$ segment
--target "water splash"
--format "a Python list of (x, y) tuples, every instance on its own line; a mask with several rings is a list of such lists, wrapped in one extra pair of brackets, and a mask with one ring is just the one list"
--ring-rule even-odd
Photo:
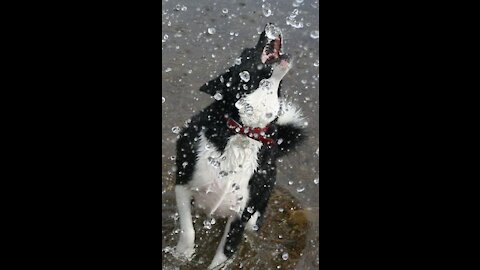
[(242, 80), (242, 81), (247, 82), (250, 80), (250, 75), (248, 71), (242, 71), (239, 75)]
[(263, 14), (265, 17), (269, 17), (269, 16), (273, 15), (273, 13), (271, 9), (271, 4), (269, 3), (264, 3), (266, 4), (262, 4), (262, 10)]

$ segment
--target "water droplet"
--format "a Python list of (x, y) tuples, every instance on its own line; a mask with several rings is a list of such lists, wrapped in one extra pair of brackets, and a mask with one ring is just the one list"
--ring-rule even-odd
[(240, 77), (244, 82), (248, 82), (250, 79), (250, 75), (248, 71), (243, 71), (240, 73)]
[(281, 138), (280, 138), (277, 140), (277, 144), (280, 145), (283, 143), (283, 139)]
[(314, 39), (318, 39), (319, 37), (319, 31), (315, 30), (316, 31), (312, 31), (310, 34), (310, 37)]
[(258, 225), (254, 224), (253, 226), (252, 224), (252, 228), (255, 232), (256, 231), (259, 229)]
[(303, 0), (295, 0), (292, 4), (293, 7), (299, 7), (303, 2)]
[(252, 213), (250, 214), (254, 213), (254, 208), (252, 207), (247, 207), (247, 212)]
[(221, 177), (225, 177), (229, 175), (228, 174), (226, 171), (220, 171), (219, 174)]
[(173, 128), (171, 129), (173, 133), (178, 134), (180, 132), (180, 128), (177, 126), (173, 126), (175, 127), (171, 127)]
[(290, 25), (294, 28), (299, 29), (303, 28), (303, 22), (299, 21), (297, 21), (294, 19), (287, 19), (287, 25)]
[(208, 160), (211, 165), (215, 168), (221, 167), (220, 166), (220, 162), (217, 160), (213, 158), (209, 157)]
[(279, 212), (282, 213), (284, 212), (284, 209), (283, 208), (279, 208)]
[(168, 68), (165, 69), (166, 74), (167, 73), (171, 71), (172, 71), (172, 69), (168, 67)]
[(312, 64), (316, 67), (320, 66), (319, 65), (319, 60), (317, 60)]
[(293, 185), (293, 181), (289, 181), (288, 184), (289, 185)]
[(226, 85), (228, 87), (229, 87), (233, 84), (231, 82), (227, 82)]
[(181, 9), (182, 11), (186, 11), (187, 9), (187, 7), (186, 6), (182, 6)]
[(168, 34), (165, 34), (164, 36), (164, 40), (168, 40), (169, 37)]
[(302, 28), (303, 28), (303, 23), (302, 21), (298, 21), (295, 19), (296, 17), (299, 13), (298, 9), (295, 9), (286, 19), (286, 21), (287, 25), (291, 25), (293, 27), (297, 29)]
[(223, 95), (221, 93), (217, 93), (214, 95), (214, 99), (218, 100), (218, 101), (223, 99)]
[(166, 99), (162, 96), (162, 103), (165, 103)]
[(260, 82), (259, 87), (266, 90), (267, 90), (271, 88), (272, 87), (272, 83), (271, 81), (267, 79), (264, 79)]
[(271, 4), (269, 3), (264, 3), (266, 4), (262, 4), (262, 10), (263, 14), (265, 17), (269, 17), (269, 16), (273, 15), (273, 13), (271, 9)]
[(170, 159), (171, 160), (173, 161), (177, 159), (176, 158), (175, 156), (171, 156)]
[(212, 228), (211, 223), (209, 220), (204, 220), (203, 224), (205, 229), (210, 230)]
[(289, 257), (288, 252), (287, 254), (286, 252), (282, 254), (282, 259), (284, 260), (288, 260)]
[(242, 61), (241, 62), (241, 58), (236, 58), (234, 62), (235, 65), (240, 65)]
[(208, 28), (207, 32), (211, 35), (215, 34), (216, 30), (215, 28)]
[(316, 184), (319, 184), (319, 178), (316, 178), (312, 181)]
[(269, 40), (273, 40), (277, 38), (277, 37), (281, 35), (281, 29), (272, 24), (270, 24), (265, 27), (265, 31), (266, 35)]
[(299, 193), (303, 193), (301, 192), (305, 191), (305, 187), (301, 186), (296, 189), (296, 191)]
[(227, 8), (223, 8), (222, 11), (223, 14), (227, 14), (228, 13), (228, 9)]
[(180, 4), (177, 4), (175, 7), (175, 9), (176, 11), (180, 11), (182, 7)]

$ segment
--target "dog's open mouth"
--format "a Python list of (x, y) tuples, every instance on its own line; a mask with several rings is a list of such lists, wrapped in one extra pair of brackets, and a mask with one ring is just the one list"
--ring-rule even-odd
[(281, 49), (282, 39), (281, 34), (278, 34), (275, 39), (273, 39), (267, 43), (263, 50), (261, 58), (262, 63), (267, 63), (279, 58), (281, 54)]

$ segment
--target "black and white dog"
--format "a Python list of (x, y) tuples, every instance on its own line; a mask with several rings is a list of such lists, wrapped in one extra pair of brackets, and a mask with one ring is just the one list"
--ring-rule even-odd
[(260, 224), (276, 181), (276, 160), (304, 139), (305, 122), (299, 109), (293, 104), (282, 99), (280, 92), (281, 81), (291, 66), (289, 57), (281, 52), (282, 36), (279, 28), (272, 24), (267, 24), (261, 35), (256, 47), (244, 50), (233, 66), (220, 76), (202, 86), (199, 90), (215, 97), (215, 102), (190, 119), (188, 126), (181, 131), (177, 144), (176, 166), (177, 166), (175, 191), (181, 229), (180, 238), (176, 248), (176, 254), (191, 257), (194, 253), (195, 234), (192, 222), (191, 208), (192, 204), (206, 212), (211, 217), (224, 217), (228, 219), (223, 236), (209, 269), (215, 268), (233, 255), (242, 239), (244, 229), (255, 230)]

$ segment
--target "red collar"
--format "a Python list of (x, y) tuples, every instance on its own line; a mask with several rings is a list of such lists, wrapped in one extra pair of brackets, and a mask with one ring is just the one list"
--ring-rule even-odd
[(226, 116), (227, 124), (228, 128), (235, 133), (244, 135), (268, 145), (276, 143), (273, 139), (266, 137), (266, 133), (270, 126), (270, 125), (265, 126), (267, 127), (261, 128), (253, 128), (245, 126), (243, 126), (231, 118), (230, 118)]

